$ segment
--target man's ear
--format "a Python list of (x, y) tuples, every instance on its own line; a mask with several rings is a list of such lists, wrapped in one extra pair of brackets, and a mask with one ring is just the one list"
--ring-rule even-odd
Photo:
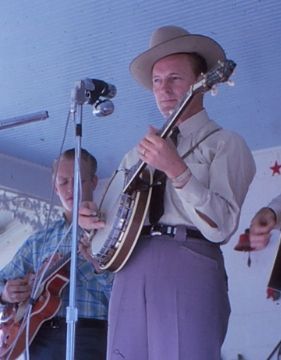
[(92, 179), (92, 187), (94, 191), (98, 183), (98, 178), (95, 174)]

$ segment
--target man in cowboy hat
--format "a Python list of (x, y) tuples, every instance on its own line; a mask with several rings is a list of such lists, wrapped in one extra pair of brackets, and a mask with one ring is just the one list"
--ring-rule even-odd
[[(255, 172), (255, 164), (251, 153), (242, 138), (237, 134), (221, 129), (214, 121), (210, 120), (203, 106), (203, 93), (196, 93), (176, 121), (179, 132), (176, 145), (169, 139), (163, 139), (152, 126), (135, 149), (126, 154), (119, 169), (129, 169), (140, 159), (148, 164), (162, 180), (161, 185), (155, 180), (149, 214), (139, 240), (130, 258), (124, 268), (116, 274), (110, 303), (109, 318), (109, 330), (107, 360), (218, 360), (227, 329), (230, 310), (228, 297), (226, 276), (220, 244), (227, 242), (237, 228), (241, 207)], [(221, 46), (209, 37), (189, 34), (185, 29), (174, 26), (164, 26), (153, 32), (149, 49), (133, 60), (130, 66), (131, 73), (140, 84), (153, 92), (158, 107), (164, 118), (168, 118), (188, 91), (201, 75), (212, 68), (219, 60), (225, 61), (225, 54)], [(83, 227), (97, 227), (102, 225), (94, 221)], [(162, 208), (161, 189), (164, 189), (164, 209)]]

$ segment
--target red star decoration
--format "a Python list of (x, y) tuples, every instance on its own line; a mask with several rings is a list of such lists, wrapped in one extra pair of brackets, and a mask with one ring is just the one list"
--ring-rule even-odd
[(280, 168), (281, 170), (281, 164), (280, 166), (276, 160), (274, 164), (274, 165), (269, 168), (272, 170), (272, 176), (276, 174), (277, 174), (281, 175)]

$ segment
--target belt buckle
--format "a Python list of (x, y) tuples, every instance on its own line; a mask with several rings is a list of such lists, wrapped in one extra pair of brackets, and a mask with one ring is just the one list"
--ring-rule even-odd
[(150, 235), (153, 236), (158, 236), (162, 235), (162, 232), (160, 227), (156, 225), (157, 226), (152, 225), (150, 231)]

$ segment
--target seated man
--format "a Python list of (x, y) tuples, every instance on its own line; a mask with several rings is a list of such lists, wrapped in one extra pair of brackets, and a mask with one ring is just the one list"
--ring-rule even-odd
[[(29, 299), (31, 294), (33, 279), (47, 259), (56, 253), (54, 260), (69, 254), (71, 250), (72, 234), (71, 230), (65, 237), (72, 220), (73, 194), (74, 162), (75, 150), (71, 149), (64, 152), (58, 160), (54, 162), (53, 174), (55, 189), (64, 210), (64, 216), (45, 230), (40, 231), (29, 237), (16, 254), (10, 263), (0, 271), (0, 291), (2, 304), (19, 304)], [(78, 320), (76, 324), (76, 334), (75, 359), (87, 359), (104, 360), (106, 356), (107, 321), (108, 305), (112, 282), (112, 275), (106, 272), (102, 273), (96, 273), (88, 251), (88, 242), (81, 236), (79, 244), (79, 254), (77, 260), (76, 287), (76, 306), (78, 310)], [(54, 318), (43, 323), (30, 346), (29, 352), (32, 359), (60, 359), (64, 359), (66, 355), (66, 307), (69, 303), (69, 289), (67, 285), (63, 290), (61, 295), (62, 305)], [(95, 157), (82, 148), (81, 155), (81, 201), (91, 201), (93, 197), (93, 191), (98, 183), (96, 174), (97, 164)], [(83, 229), (79, 228), (79, 233), (83, 236)]]

